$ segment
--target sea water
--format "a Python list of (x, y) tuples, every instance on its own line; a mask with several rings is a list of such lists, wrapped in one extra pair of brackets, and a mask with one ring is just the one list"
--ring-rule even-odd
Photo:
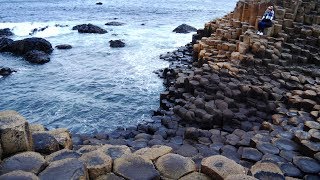
[[(51, 61), (43, 65), (37, 65), (31, 64), (22, 58), (6, 53), (0, 54), (0, 66), (14, 68), (17, 72), (7, 77), (0, 78), (0, 110), (16, 110), (30, 122), (43, 124), (48, 128), (66, 127), (74, 133), (88, 133), (107, 132), (120, 127), (129, 127), (151, 118), (152, 112), (159, 107), (159, 93), (164, 90), (162, 82), (153, 71), (167, 67), (168, 63), (159, 59), (159, 55), (175, 49), (191, 41), (192, 33), (186, 34), (177, 34), (171, 31), (179, 25), (184, 23), (199, 28), (203, 28), (204, 23), (221, 16), (233, 10), (236, 0), (225, 1), (221, 0), (152, 0), (102, 0), (103, 5), (95, 5), (99, 1), (87, 0), (0, 0), (0, 28), (10, 28), (15, 35), (11, 37), (15, 40), (31, 37), (42, 37), (51, 42), (53, 46), (61, 44), (69, 44), (74, 47), (69, 50), (61, 50), (55, 49), (51, 55)], [(91, 23), (107, 30), (107, 34), (81, 34), (71, 29), (74, 25)], [(109, 40), (122, 39), (127, 45), (123, 48), (109, 48)], [(122, 26), (107, 26), (103, 24), (113, 21), (126, 23)], [(32, 33), (33, 29), (38, 28), (48, 27), (43, 31)]]

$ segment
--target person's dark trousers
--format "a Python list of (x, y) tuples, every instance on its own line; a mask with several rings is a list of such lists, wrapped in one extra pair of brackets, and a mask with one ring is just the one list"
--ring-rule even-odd
[(272, 25), (272, 21), (268, 19), (264, 19), (258, 23), (258, 31), (263, 32), (265, 28), (271, 27)]

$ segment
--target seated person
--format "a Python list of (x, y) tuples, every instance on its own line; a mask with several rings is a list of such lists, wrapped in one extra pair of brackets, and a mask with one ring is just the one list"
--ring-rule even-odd
[(269, 6), (265, 12), (263, 16), (261, 21), (258, 24), (258, 29), (257, 34), (259, 35), (263, 35), (263, 33), (264, 29), (272, 26), (272, 21), (274, 17), (274, 15), (273, 6)]

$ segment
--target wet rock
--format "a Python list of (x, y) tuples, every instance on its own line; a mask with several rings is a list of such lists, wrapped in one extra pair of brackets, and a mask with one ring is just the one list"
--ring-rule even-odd
[(261, 160), (262, 156), (262, 153), (257, 150), (253, 148), (246, 148), (248, 147), (244, 148), (243, 147), (242, 158), (243, 159), (250, 161), (256, 162), (260, 160)]
[(288, 139), (282, 138), (277, 138), (272, 141), (272, 142), (275, 146), (281, 150), (298, 150), (299, 148), (298, 144), (297, 144), (293, 141)]
[(127, 179), (138, 180), (157, 179), (161, 178), (159, 173), (155, 168), (150, 160), (147, 160), (139, 156), (133, 155), (125, 155), (115, 160), (114, 161), (113, 168), (113, 172), (120, 175), (125, 178)]
[(18, 55), (23, 55), (30, 51), (31, 51), (35, 50), (44, 52), (46, 54), (50, 54), (53, 50), (51, 43), (46, 40), (42, 38), (38, 38), (32, 37), (34, 38), (27, 38), (22, 40), (18, 40), (11, 43), (8, 51)]
[(292, 164), (290, 163), (284, 163), (280, 165), (280, 167), (285, 176), (296, 177), (302, 177), (302, 174), (300, 170)]
[(279, 167), (275, 164), (268, 162), (259, 162), (252, 166), (250, 170), (253, 176), (258, 179), (268, 179), (283, 180), (285, 179), (283, 175), (283, 173)]
[(52, 135), (47, 132), (37, 132), (33, 134), (32, 133), (32, 137), (34, 142), (34, 147), (35, 151), (44, 154), (50, 154), (59, 150), (60, 150), (58, 141)]
[(24, 56), (26, 60), (32, 63), (39, 64), (44, 64), (50, 61), (50, 59), (49, 55), (42, 51), (37, 50), (34, 50), (27, 52)]
[(104, 147), (99, 148), (99, 150), (104, 152), (105, 154), (110, 156), (113, 160), (120, 157), (124, 155), (128, 155), (131, 154), (131, 151), (129, 147), (128, 146), (120, 145), (111, 145), (107, 144), (107, 145), (102, 146)]
[(174, 32), (179, 33), (188, 33), (197, 31), (197, 29), (193, 27), (186, 24), (181, 24), (183, 25), (180, 25), (176, 28), (172, 31)]
[(155, 164), (161, 175), (164, 178), (178, 179), (183, 176), (189, 173), (196, 171), (196, 167), (194, 162), (189, 158), (184, 157), (176, 154), (172, 154), (170, 153), (161, 157), (157, 160)]
[(70, 49), (73, 47), (71, 45), (67, 44), (63, 44), (55, 46), (57, 49)]
[(172, 152), (172, 148), (167, 146), (160, 146), (156, 145), (151, 148), (143, 148), (133, 153), (134, 155), (138, 155), (146, 159), (153, 161), (162, 156), (171, 152)]
[(14, 41), (12, 39), (6, 38), (0, 38), (0, 52), (9, 52), (10, 50), (11, 45)]
[(88, 173), (84, 163), (76, 159), (72, 158), (67, 158), (69, 159), (58, 160), (60, 161), (55, 161), (49, 164), (49, 166), (43, 171), (39, 174), (39, 179), (54, 180), (58, 179), (60, 180), (79, 179), (88, 179)]
[(11, 154), (14, 154), (18, 152), (32, 150), (33, 148), (33, 143), (31, 134), (29, 130), (29, 125), (27, 121), (20, 114), (15, 111), (3, 111), (1, 112), (0, 113), (0, 133), (1, 139), (0, 137), (2, 148), (2, 152), (3, 156), (7, 156)]
[(16, 170), (18, 171), (12, 171), (8, 173), (1, 175), (0, 178), (2, 180), (39, 180), (39, 179), (34, 173), (22, 171), (20, 170)]
[(114, 48), (118, 48), (125, 47), (125, 43), (121, 40), (110, 40), (109, 43), (110, 43), (110, 47)]
[(14, 35), (9, 28), (3, 28), (5, 29), (0, 29), (0, 37), (6, 36), (10, 36)]
[(82, 155), (79, 159), (80, 161), (84, 162), (86, 166), (88, 169), (90, 179), (94, 179), (104, 174), (111, 172), (112, 166), (112, 161), (111, 157), (105, 154), (101, 151), (94, 151), (92, 152), (86, 153)]
[(47, 164), (43, 156), (38, 153), (29, 151), (30, 152), (25, 152), (17, 154), (6, 159), (1, 163), (0, 174), (4, 174), (12, 171), (19, 170), (30, 172), (37, 174), (45, 168)]
[(113, 21), (107, 23), (104, 25), (111, 26), (123, 26), (125, 23)]
[(59, 151), (58, 151), (51, 154), (47, 156), (46, 157), (47, 162), (51, 163), (51, 162), (60, 160), (68, 158), (76, 158), (76, 159), (80, 157), (80, 154), (72, 150), (64, 149)]
[(211, 178), (206, 175), (202, 173), (196, 172), (192, 172), (194, 173), (191, 173), (180, 178), (179, 180), (211, 180), (209, 179)]
[(103, 34), (107, 33), (107, 31), (95, 25), (91, 24), (83, 24), (75, 26), (71, 29), (74, 30), (78, 30), (79, 33), (92, 33)]
[(300, 156), (297, 156), (293, 157), (293, 163), (300, 169), (304, 172), (307, 173), (319, 173), (320, 171), (320, 163), (313, 159), (308, 157)]
[(258, 143), (256, 147), (257, 149), (265, 154), (278, 154), (280, 152), (278, 148), (271, 144), (272, 143), (260, 142), (262, 143)]
[(245, 175), (246, 173), (245, 168), (238, 164), (234, 161), (223, 156), (219, 155), (214, 155), (216, 156), (213, 156), (203, 159), (201, 163), (201, 172), (213, 178), (221, 180), (225, 178), (230, 175), (238, 174), (242, 174)]
[(6, 67), (1, 67), (0, 65), (0, 76), (7, 76), (14, 72), (16, 72), (16, 71), (10, 68)]

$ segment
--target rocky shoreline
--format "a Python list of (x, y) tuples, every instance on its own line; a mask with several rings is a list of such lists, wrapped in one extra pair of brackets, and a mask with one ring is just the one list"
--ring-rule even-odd
[(136, 127), (120, 128), (108, 134), (86, 135), (72, 135), (65, 129), (46, 131), (42, 125), (28, 125), (27, 121), (15, 112), (0, 112), (0, 125), (2, 161), (0, 165), (0, 179), (19, 177), (28, 179), (189, 179), (320, 179), (320, 84), (319, 57), (320, 37), (319, 16), (320, 4), (316, 1), (309, 2), (289, 0), (274, 2), (277, 18), (273, 27), (266, 30), (264, 36), (255, 35), (255, 29), (258, 17), (268, 5), (270, 1), (239, 1), (234, 11), (222, 18), (206, 23), (205, 27), (194, 35), (193, 42), (173, 52), (161, 55), (160, 58), (170, 62), (170, 67), (156, 72), (163, 80), (167, 90), (160, 94), (160, 106), (150, 121), (140, 124)]

